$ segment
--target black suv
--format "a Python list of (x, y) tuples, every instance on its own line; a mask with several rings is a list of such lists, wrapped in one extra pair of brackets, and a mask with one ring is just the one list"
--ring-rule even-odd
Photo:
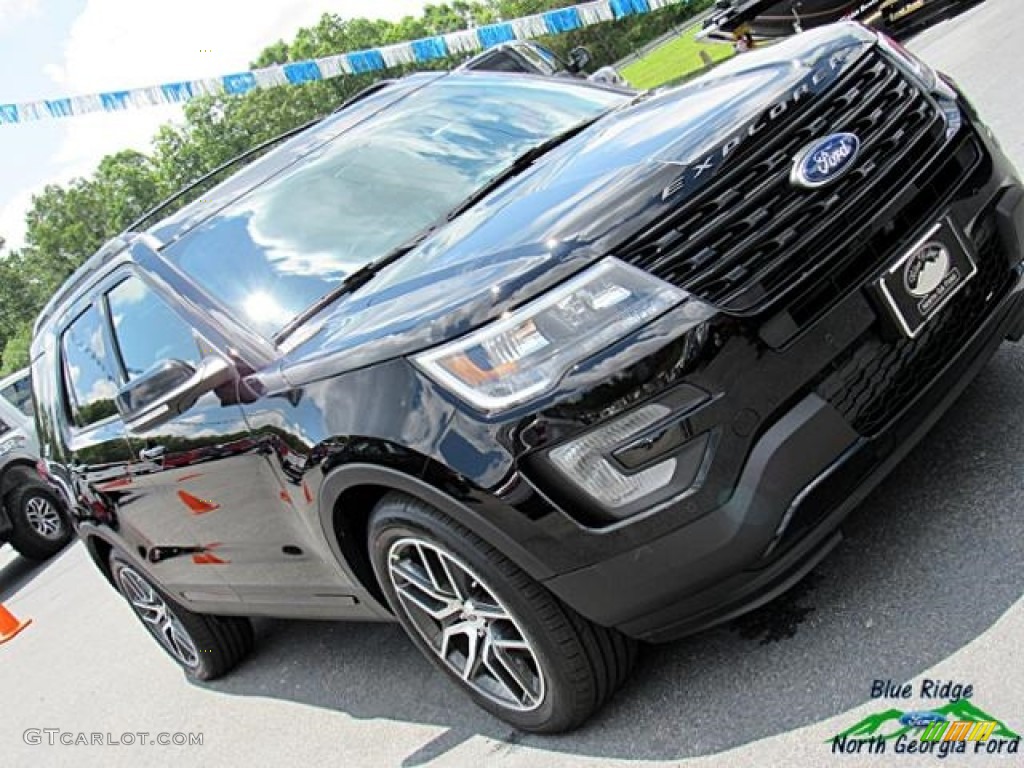
[(743, 30), (749, 30), (754, 36), (770, 38), (790, 35), (802, 29), (809, 29), (843, 19), (850, 19), (882, 29), (888, 34), (901, 37), (919, 30), (925, 26), (953, 15), (982, 0), (717, 0), (715, 10), (703, 23), (704, 35), (719, 40), (731, 40)]
[(76, 527), (96, 563), (167, 651), (195, 678), (211, 679), (234, 666), (253, 645), (249, 616), (399, 621), (420, 650), (482, 706), (521, 729), (556, 732), (580, 724), (628, 677), (639, 640), (666, 641), (733, 617), (789, 589), (840, 541), (840, 522), (955, 400), (1003, 340), (1024, 333), (1021, 251), (1024, 191), (991, 135), (953, 86), (904, 51), (859, 25), (819, 29), (739, 58), (679, 89), (640, 95), (568, 79), (485, 73), (422, 74), (382, 86), (272, 150), (187, 207), (104, 248), (56, 295), (37, 323), (32, 353), (37, 419), (50, 475), (75, 511)]

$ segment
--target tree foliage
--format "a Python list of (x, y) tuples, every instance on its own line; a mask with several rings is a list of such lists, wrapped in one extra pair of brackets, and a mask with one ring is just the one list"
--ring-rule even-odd
[[(0, 372), (9, 372), (27, 364), (32, 322), (48, 298), (73, 271), (110, 238), (119, 233), (160, 202), (246, 150), (327, 113), (375, 81), (405, 73), (393, 70), (336, 78), (297, 86), (252, 91), (240, 96), (203, 96), (186, 104), (182, 122), (163, 125), (153, 139), (149, 155), (128, 149), (105, 157), (91, 177), (75, 179), (65, 185), (50, 185), (34, 197), (26, 219), (27, 229), (24, 248), (5, 254), (0, 240)], [(574, 0), (456, 0), (426, 6), (422, 14), (395, 22), (360, 18), (348, 20), (326, 12), (314, 26), (300, 29), (291, 42), (279, 41), (265, 48), (251, 64), (260, 67), (366, 49), (524, 16), (570, 5)], [(654, 13), (632, 17), (541, 40), (562, 56), (579, 44), (591, 49), (596, 67), (615, 62), (710, 4), (711, 0), (695, 0)], [(430, 62), (428, 68), (447, 69), (459, 63), (453, 59)]]

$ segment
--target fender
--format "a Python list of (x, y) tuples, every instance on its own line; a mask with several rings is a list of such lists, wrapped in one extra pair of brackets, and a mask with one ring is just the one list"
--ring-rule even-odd
[(147, 563), (143, 560), (122, 541), (106, 527), (87, 522), (81, 522), (77, 529), (77, 533), (90, 557), (109, 584), (116, 590), (117, 588), (113, 581), (107, 559), (101, 556), (96, 546), (97, 541), (102, 541), (112, 549), (117, 550), (148, 578), (152, 578)]
[(0, 543), (6, 540), (6, 536), (13, 527), (4, 499), (16, 487), (16, 482), (6, 470), (16, 466), (24, 467), (36, 474), (37, 457), (33, 454), (19, 448), (13, 448), (0, 454)]
[[(113, 579), (108, 560), (98, 549), (97, 543), (101, 541), (125, 559), (148, 580), (168, 592), (160, 580), (153, 575), (147, 561), (141, 557), (110, 528), (83, 521), (78, 528), (78, 536), (82, 541), (91, 559), (105, 579), (115, 591), (120, 592)], [(185, 608), (197, 613), (247, 616), (249, 606), (240, 600), (200, 602), (188, 599), (171, 591), (171, 599)]]
[(371, 464), (353, 464), (341, 465), (329, 473), (321, 486), (319, 507), (320, 521), (333, 554), (344, 567), (351, 572), (334, 533), (333, 524), (333, 510), (338, 499), (348, 489), (363, 485), (382, 486), (407, 494), (432, 506), (472, 532), (500, 551), (535, 580), (541, 581), (556, 575), (553, 571), (513, 539), (468, 507), (424, 481), (393, 469)]
[(7, 474), (7, 469), (13, 466), (35, 466), (35, 459), (29, 454), (16, 448), (0, 455), (0, 543), (6, 540), (6, 534), (13, 528), (6, 505), (3, 501), (14, 486), (14, 482)]

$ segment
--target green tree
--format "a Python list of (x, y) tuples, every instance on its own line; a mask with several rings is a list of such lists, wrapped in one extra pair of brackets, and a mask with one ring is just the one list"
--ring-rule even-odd
[(121, 231), (158, 201), (161, 193), (152, 160), (146, 155), (133, 150), (126, 150), (104, 158), (92, 178), (76, 178), (66, 186), (48, 185), (40, 194), (33, 197), (32, 206), (26, 217), (26, 237), (27, 253), (31, 255), (33, 268), (42, 269), (46, 274), (44, 281), (51, 285), (58, 284), (113, 235)]
[(6, 375), (27, 366), (30, 360), (29, 353), (32, 327), (30, 323), (23, 323), (11, 337), (7, 339), (2, 352), (2, 365), (0, 365), (0, 375)]

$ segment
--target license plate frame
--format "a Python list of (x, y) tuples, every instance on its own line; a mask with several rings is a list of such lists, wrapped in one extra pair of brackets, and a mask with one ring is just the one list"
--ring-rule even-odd
[[(942, 218), (898, 258), (875, 283), (875, 288), (890, 319), (904, 336), (915, 339), (932, 319), (939, 314), (949, 301), (973, 279), (978, 271), (977, 263), (967, 241), (948, 215)], [(945, 259), (945, 266), (940, 277), (937, 272)]]

